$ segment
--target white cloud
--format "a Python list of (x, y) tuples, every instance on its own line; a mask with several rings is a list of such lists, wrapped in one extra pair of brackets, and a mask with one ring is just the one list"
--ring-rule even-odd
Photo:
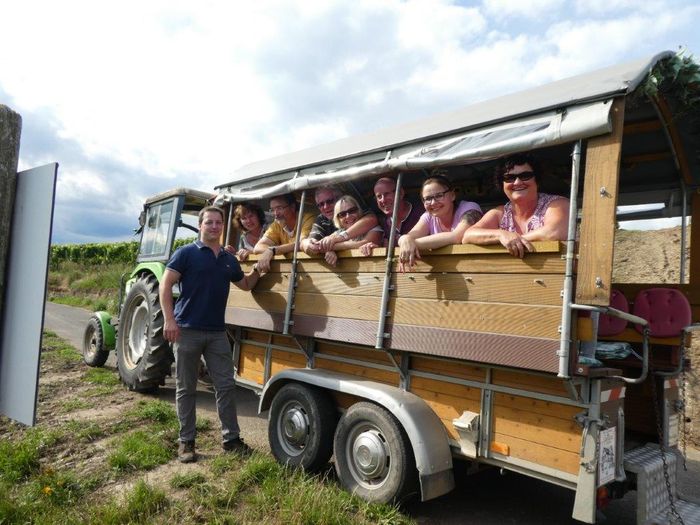
[(577, 16), (583, 16), (588, 17), (608, 14), (616, 12), (638, 13), (649, 12), (657, 12), (663, 10), (674, 9), (673, 4), (679, 2), (670, 2), (663, 0), (659, 1), (655, 0), (646, 0), (642, 2), (638, 0), (576, 0), (575, 5), (575, 11)]
[(411, 0), (402, 4), (394, 4), (395, 15), (399, 21), (399, 29), (397, 35), (398, 44), (406, 50), (425, 49), (434, 54), (445, 48), (452, 48), (459, 45), (463, 41), (471, 41), (485, 30), (487, 23), (477, 8), (467, 8), (438, 1), (424, 0)]
[[(491, 16), (498, 18), (517, 17), (521, 17), (529, 19), (536, 19), (542, 16), (559, 12), (560, 9), (566, 6), (565, 0), (483, 0), (484, 10)], [(522, 28), (516, 27), (516, 30)]]
[[(480, 4), (442, 0), (330, 0), (243, 2), (208, 1), (126, 0), (115, 4), (77, 0), (59, 2), (28, 0), (3, 5), (3, 29), (0, 33), (0, 90), (25, 118), (21, 163), (25, 167), (56, 160), (60, 162), (58, 197), (60, 214), (75, 213), (76, 199), (101, 200), (113, 219), (137, 214), (143, 197), (170, 187), (186, 185), (207, 189), (230, 180), (234, 168), (250, 162), (509, 93), (606, 65), (686, 44), (697, 54), (700, 42), (692, 23), (700, 14), (700, 7), (689, 1), (631, 3), (625, 0), (566, 3), (561, 0), (486, 0)], [(105, 193), (120, 196), (105, 203)], [(62, 225), (78, 222), (59, 218)]]
[(75, 198), (88, 194), (97, 194), (103, 199), (109, 195), (110, 189), (105, 178), (101, 175), (88, 170), (80, 169), (75, 171), (61, 172), (57, 180), (58, 191), (60, 191)]
[[(658, 13), (641, 14), (635, 13), (628, 14), (621, 18), (601, 21), (572, 22), (568, 21), (552, 25), (545, 35), (546, 45), (549, 51), (534, 60), (529, 74), (530, 78), (548, 81), (574, 75), (589, 70), (623, 61), (650, 56), (671, 46), (666, 43), (658, 44), (664, 41), (664, 37), (690, 24), (690, 20), (685, 20), (676, 13), (663, 11)], [(640, 35), (644, 35), (644, 44), (640, 44)]]

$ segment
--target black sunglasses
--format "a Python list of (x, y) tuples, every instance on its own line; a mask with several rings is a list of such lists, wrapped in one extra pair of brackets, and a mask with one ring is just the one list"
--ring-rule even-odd
[(337, 200), (336, 198), (333, 198), (322, 201), (316, 203), (318, 208), (321, 208), (325, 206), (330, 206), (334, 205)]
[(336, 216), (338, 219), (342, 219), (346, 217), (347, 215), (352, 214), (358, 212), (358, 208), (357, 207), (353, 207), (346, 210), (338, 212)]
[(516, 179), (520, 179), (520, 181), (526, 181), (532, 179), (536, 174), (532, 171), (528, 171), (515, 174), (505, 174), (501, 176), (501, 180), (505, 183), (513, 183)]

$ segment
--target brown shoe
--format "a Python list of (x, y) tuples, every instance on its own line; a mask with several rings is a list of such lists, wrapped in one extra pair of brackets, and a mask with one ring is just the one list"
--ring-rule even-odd
[(229, 441), (223, 442), (222, 446), (224, 451), (229, 452), (234, 452), (243, 455), (250, 455), (253, 451), (240, 437)]
[(178, 460), (182, 463), (190, 463), (196, 461), (195, 441), (186, 441), (184, 442), (180, 441), (178, 449)]

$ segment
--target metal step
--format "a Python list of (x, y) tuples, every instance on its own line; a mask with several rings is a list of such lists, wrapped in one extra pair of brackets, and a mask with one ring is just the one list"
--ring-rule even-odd
[[(637, 525), (662, 525), (679, 523), (672, 515), (667, 486), (663, 470), (662, 456), (658, 444), (648, 444), (644, 446), (625, 453), (624, 467), (627, 472), (635, 474), (637, 482)], [(682, 500), (677, 498), (676, 479), (677, 457), (675, 453), (668, 451), (664, 454), (668, 468), (668, 480), (674, 499), (676, 509), (682, 518), (685, 525), (700, 525), (700, 505)]]

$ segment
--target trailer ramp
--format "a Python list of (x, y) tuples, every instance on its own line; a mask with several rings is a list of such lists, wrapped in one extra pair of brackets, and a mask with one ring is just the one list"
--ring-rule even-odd
[[(637, 525), (655, 525), (676, 524), (680, 522), (673, 514), (664, 472), (664, 462), (658, 444), (648, 444), (625, 453), (624, 467), (629, 476), (636, 478), (637, 492)], [(700, 525), (700, 505), (677, 498), (676, 472), (677, 464), (677, 455), (667, 450), (664, 454), (667, 466), (668, 478), (668, 484), (673, 495), (675, 509), (682, 519), (685, 525)]]

